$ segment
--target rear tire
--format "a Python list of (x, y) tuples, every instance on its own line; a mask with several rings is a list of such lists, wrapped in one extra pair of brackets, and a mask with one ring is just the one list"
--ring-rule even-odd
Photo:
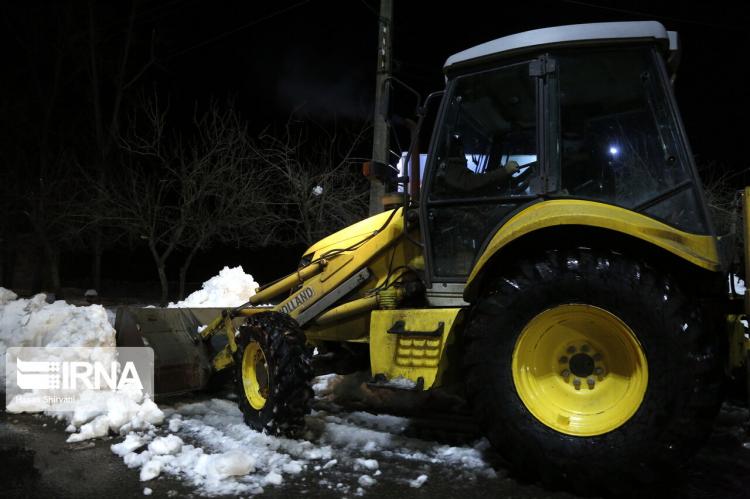
[(285, 314), (274, 312), (263, 312), (249, 317), (240, 328), (236, 339), (237, 349), (234, 355), (235, 386), (239, 407), (243, 414), (245, 423), (256, 430), (272, 434), (282, 434), (297, 437), (304, 427), (304, 416), (310, 412), (313, 399), (313, 391), (310, 385), (313, 375), (310, 350), (306, 348), (305, 334), (294, 319)]
[[(473, 309), (466, 330), (465, 369), (468, 396), (487, 438), (519, 474), (553, 485), (566, 484), (579, 492), (631, 491), (634, 485), (652, 483), (667, 476), (663, 473), (682, 465), (709, 433), (722, 399), (722, 374), (715, 331), (706, 322), (699, 306), (666, 274), (621, 254), (587, 249), (548, 251), (518, 262), (513, 268), (499, 274)], [(594, 412), (587, 403), (599, 404)], [(582, 338), (592, 339), (585, 347)], [(572, 384), (578, 377), (579, 389)]]

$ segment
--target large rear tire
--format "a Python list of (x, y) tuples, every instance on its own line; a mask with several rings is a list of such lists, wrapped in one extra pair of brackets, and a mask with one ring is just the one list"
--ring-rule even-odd
[(598, 493), (632, 489), (633, 485), (653, 483), (681, 464), (707, 436), (722, 399), (722, 376), (715, 333), (697, 305), (667, 274), (621, 254), (585, 249), (550, 251), (531, 256), (498, 275), (474, 307), (467, 326), (465, 358), (467, 393), (486, 436), (519, 474), (554, 485), (566, 484), (577, 491)]
[(310, 350), (306, 348), (305, 335), (293, 318), (279, 312), (264, 312), (251, 316), (240, 328), (236, 339), (238, 348), (234, 354), (235, 387), (239, 403), (246, 424), (256, 430), (274, 434), (297, 436), (304, 427), (304, 416), (310, 412), (314, 393), (310, 385), (313, 375)]

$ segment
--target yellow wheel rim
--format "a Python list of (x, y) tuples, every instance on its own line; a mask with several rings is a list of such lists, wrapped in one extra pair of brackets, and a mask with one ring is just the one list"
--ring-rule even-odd
[(520, 334), (514, 349), (512, 363), (513, 380), (518, 395), (534, 417), (547, 426), (564, 434), (583, 437), (599, 435), (615, 430), (631, 418), (642, 403), (648, 383), (647, 361), (643, 349), (632, 330), (620, 318), (605, 310), (591, 305), (565, 304), (546, 310), (532, 319)]
[(243, 353), (242, 362), (242, 380), (246, 397), (250, 404), (254, 409), (259, 410), (265, 406), (268, 393), (269, 381), (267, 361), (262, 350), (257, 342), (252, 342), (248, 344)]

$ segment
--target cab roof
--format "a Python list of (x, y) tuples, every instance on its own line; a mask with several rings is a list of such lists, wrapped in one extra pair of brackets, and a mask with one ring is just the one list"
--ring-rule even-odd
[(635, 22), (613, 22), (570, 25), (538, 29), (499, 38), (473, 47), (450, 56), (443, 67), (446, 72), (454, 67), (512, 55), (553, 46), (566, 45), (581, 45), (614, 41), (640, 41), (653, 40), (675, 52), (678, 48), (677, 32), (667, 31), (661, 23), (654, 21), (637, 21)]

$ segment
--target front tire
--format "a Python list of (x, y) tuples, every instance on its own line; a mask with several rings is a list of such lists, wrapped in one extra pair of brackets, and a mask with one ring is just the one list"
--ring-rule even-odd
[(468, 395), (487, 438), (519, 473), (541, 479), (549, 485), (565, 483), (578, 491), (599, 492), (655, 482), (666, 471), (681, 465), (709, 433), (721, 400), (721, 373), (715, 334), (694, 301), (666, 274), (638, 261), (613, 252), (578, 249), (550, 251), (523, 260), (499, 275), (473, 309), (466, 331), (465, 363)]
[(255, 430), (273, 434), (297, 436), (304, 427), (304, 416), (310, 412), (314, 394), (310, 385), (313, 375), (310, 350), (305, 347), (306, 340), (304, 333), (293, 318), (279, 312), (261, 312), (248, 318), (240, 328), (236, 338), (237, 348), (234, 357), (235, 388), (238, 398), (238, 403), (246, 424)]

